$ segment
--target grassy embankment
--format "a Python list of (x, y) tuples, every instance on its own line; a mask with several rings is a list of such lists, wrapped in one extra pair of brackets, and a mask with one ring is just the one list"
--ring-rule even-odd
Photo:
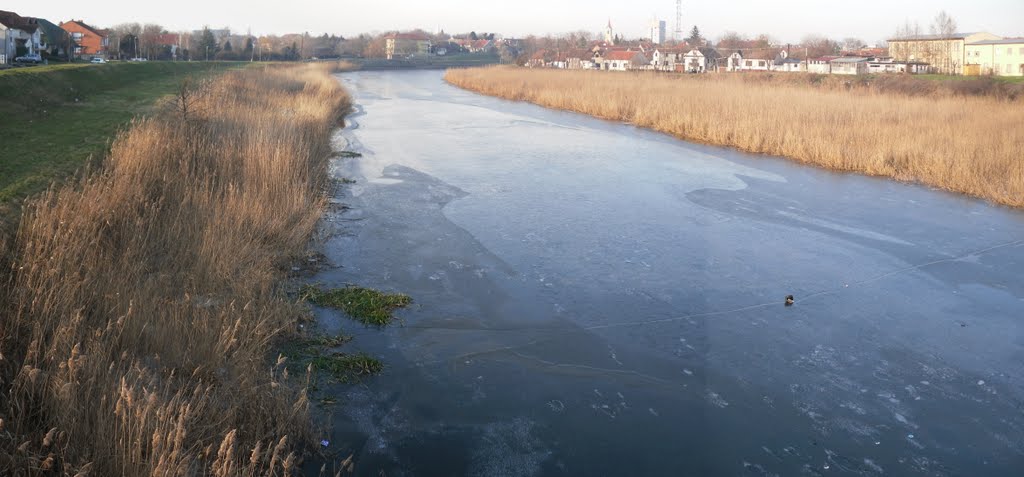
[(248, 63), (149, 62), (96, 65), (68, 64), (0, 70), (0, 231), (13, 229), (18, 213), (18, 204), (29, 195), (43, 191), (52, 181), (67, 178), (86, 164), (89, 157), (102, 157), (109, 148), (110, 138), (134, 116), (149, 111), (158, 98), (172, 93), (184, 77), (208, 77)]
[(1024, 88), (1002, 82), (939, 82), (909, 78), (844, 78), (801, 75), (670, 75), (546, 70), (494, 67), (466, 70), (450, 70), (445, 77), (451, 84), (484, 94), (631, 123), (703, 143), (735, 147), (747, 151), (787, 157), (802, 162), (841, 171), (850, 171), (922, 183), (1016, 207), (1024, 207), (1024, 128)]
[[(183, 475), (284, 475), (296, 471), (298, 452), (311, 438), (304, 376), (289, 376), (283, 359), (268, 362), (277, 339), (294, 331), (304, 308), (279, 288), (291, 259), (303, 252), (325, 204), (329, 136), (351, 102), (326, 65), (252, 68), (226, 73), (212, 83), (194, 83), (143, 119), (137, 119), (117, 135), (103, 164), (86, 176), (27, 200), (10, 262), (0, 269), (0, 474)], [(60, 121), (69, 126), (102, 113), (97, 110)], [(112, 125), (121, 117), (117, 111), (101, 119)], [(371, 373), (372, 363), (346, 363)], [(95, 151), (103, 151), (104, 140), (98, 138)], [(86, 101), (101, 101), (102, 91)], [(141, 96), (152, 90), (139, 85)], [(108, 76), (98, 83), (118, 81)]]

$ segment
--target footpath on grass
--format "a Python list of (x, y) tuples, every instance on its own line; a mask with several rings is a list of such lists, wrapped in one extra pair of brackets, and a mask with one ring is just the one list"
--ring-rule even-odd
[(90, 157), (100, 158), (106, 153), (115, 134), (136, 115), (144, 114), (152, 109), (159, 99), (174, 92), (185, 77), (209, 77), (231, 69), (242, 68), (249, 63), (223, 62), (149, 62), (145, 63), (115, 63), (99, 65), (56, 65), (0, 71), (0, 234), (15, 227), (21, 202), (30, 195), (43, 191), (54, 181), (61, 181), (86, 165)]

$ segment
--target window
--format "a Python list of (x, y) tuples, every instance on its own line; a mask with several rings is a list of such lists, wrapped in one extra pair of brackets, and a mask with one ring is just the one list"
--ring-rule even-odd
[(1024, 47), (1020, 47), (1018, 53), (1019, 55), (1024, 56)]
[(1007, 55), (1011, 55), (1013, 54), (1012, 52), (1012, 48), (1007, 48)]
[(73, 34), (72, 32), (72, 37), (77, 40), (82, 38), (82, 33), (80, 32), (74, 32)]
[(1005, 64), (1005, 73), (1007, 74), (1011, 74), (1012, 72), (1012, 68), (1011, 70), (1012, 65), (1011, 64), (1007, 64), (1006, 66)]

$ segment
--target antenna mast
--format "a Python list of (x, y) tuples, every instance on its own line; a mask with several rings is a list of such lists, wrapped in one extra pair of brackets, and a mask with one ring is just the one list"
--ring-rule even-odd
[(675, 33), (674, 35), (677, 42), (682, 40), (683, 36), (682, 15), (682, 0), (676, 0), (676, 18)]

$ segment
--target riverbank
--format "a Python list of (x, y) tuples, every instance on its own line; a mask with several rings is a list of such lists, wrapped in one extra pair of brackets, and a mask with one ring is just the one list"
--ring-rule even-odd
[(1021, 99), (1001, 99), (989, 96), (967, 96), (944, 90), (923, 94), (896, 93), (867, 88), (828, 89), (799, 83), (797, 77), (790, 83), (765, 81), (756, 75), (664, 75), (492, 67), (467, 70), (450, 70), (444, 77), (449, 83), (478, 93), (582, 113), (609, 120), (623, 121), (671, 134), (682, 139), (733, 147), (750, 152), (776, 155), (838, 171), (849, 171), (921, 183), (1015, 207), (1024, 207), (1024, 163), (1018, 159), (1024, 147), (1024, 134), (1018, 126), (1024, 119)]
[(96, 475), (208, 474), (212, 476), (294, 473), (301, 450), (311, 439), (304, 377), (288, 375), (285, 360), (268, 363), (275, 341), (295, 330), (304, 310), (279, 287), (293, 258), (302, 254), (324, 208), (330, 134), (352, 103), (327, 65), (271, 65), (229, 72), (214, 81), (190, 81), (146, 119), (136, 119), (114, 139), (103, 165), (89, 175), (29, 200), (13, 249), (13, 263), (2, 266), (0, 346), (0, 474), (38, 469), (74, 474), (86, 470)]
[(0, 72), (0, 109), (5, 117), (0, 132), (4, 139), (4, 160), (0, 165), (0, 202), (22, 199), (47, 187), (52, 180), (66, 177), (84, 165), (90, 155), (102, 156), (108, 150), (110, 138), (134, 116), (149, 112), (159, 98), (173, 93), (177, 85), (186, 77), (205, 78), (247, 65), (247, 63), (150, 62), (97, 65), (62, 65), (16, 69)]

